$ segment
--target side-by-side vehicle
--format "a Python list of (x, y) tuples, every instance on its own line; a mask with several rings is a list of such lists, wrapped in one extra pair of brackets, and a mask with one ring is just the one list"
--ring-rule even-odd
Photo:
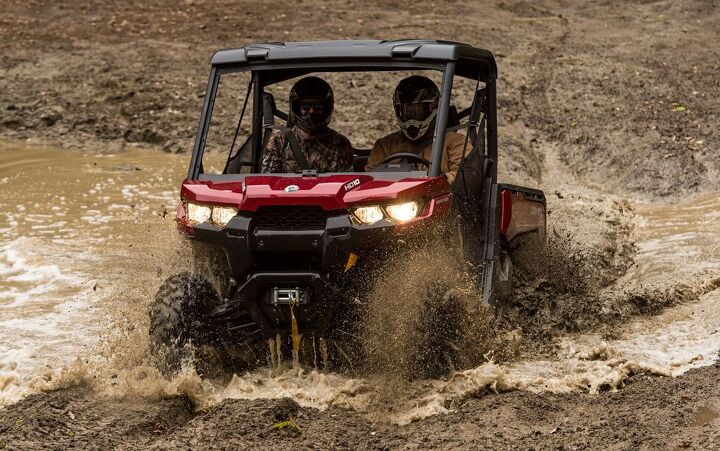
[[(498, 141), (496, 102), (497, 67), (492, 52), (460, 43), (425, 40), (394, 41), (338, 41), (258, 44), (215, 52), (187, 178), (182, 183), (176, 222), (194, 251), (195, 271), (172, 275), (159, 290), (151, 315), (150, 339), (155, 347), (164, 349), (167, 368), (176, 368), (180, 350), (190, 343), (222, 353), (232, 347), (267, 346), (268, 340), (298, 351), (300, 337), (331, 340), (343, 334), (353, 334), (362, 318), (362, 294), (376, 277), (390, 277), (374, 270), (382, 267), (383, 259), (398, 247), (426, 241), (439, 234), (461, 247), (469, 271), (473, 271), (486, 303), (496, 306), (511, 294), (513, 244), (529, 236), (545, 239), (546, 199), (540, 190), (497, 183)], [(418, 72), (437, 74), (440, 93), (430, 160), (408, 153), (393, 154), (370, 172), (363, 171), (370, 149), (356, 149), (352, 171), (326, 174), (306, 167), (297, 173), (261, 173), (261, 161), (270, 132), (285, 125), (288, 117), (272, 88), (311, 74), (329, 74), (341, 78), (348, 73), (389, 78), (396, 72), (404, 74)], [(211, 172), (209, 160), (219, 155), (208, 148), (208, 136), (214, 124), (214, 108), (225, 79), (239, 73), (247, 76), (248, 83), (233, 94), (237, 101), (233, 122), (238, 126), (228, 134), (222, 167)], [(452, 187), (441, 171), (444, 140), (448, 129), (467, 136), (466, 154), (458, 171), (458, 181)], [(453, 85), (465, 81), (467, 105), (453, 105)]]

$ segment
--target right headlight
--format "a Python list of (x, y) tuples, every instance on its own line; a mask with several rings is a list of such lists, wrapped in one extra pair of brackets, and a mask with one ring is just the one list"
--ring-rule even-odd
[(420, 204), (414, 201), (396, 204), (392, 204), (381, 207), (379, 206), (365, 206), (354, 208), (352, 211), (354, 217), (360, 222), (364, 224), (372, 224), (386, 218), (394, 222), (401, 223), (409, 221), (416, 218), (420, 212)]
[(211, 207), (203, 205), (199, 205), (191, 202), (187, 202), (187, 210), (186, 212), (188, 221), (193, 225), (205, 222), (209, 220), (211, 215), (212, 211)]
[(191, 202), (186, 202), (186, 212), (187, 218), (190, 224), (194, 225), (210, 221), (214, 225), (221, 228), (226, 226), (230, 220), (238, 214), (238, 210), (234, 207), (216, 206), (209, 206), (196, 204)]

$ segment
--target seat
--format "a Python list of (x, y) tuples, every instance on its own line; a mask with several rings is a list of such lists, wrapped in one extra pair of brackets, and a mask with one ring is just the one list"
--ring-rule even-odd
[(372, 149), (363, 149), (353, 148), (353, 172), (364, 172), (365, 164), (366, 166), (371, 150)]
[[(275, 117), (285, 121), (288, 121), (288, 115), (277, 109), (274, 97), (271, 93), (263, 92), (263, 134), (262, 149), (265, 149), (272, 133), (272, 127), (275, 123)], [(252, 154), (251, 147), (253, 142), (251, 134), (239, 149), (228, 161), (223, 173), (228, 174), (241, 173), (243, 167), (247, 167), (252, 168), (254, 164), (252, 160)]]

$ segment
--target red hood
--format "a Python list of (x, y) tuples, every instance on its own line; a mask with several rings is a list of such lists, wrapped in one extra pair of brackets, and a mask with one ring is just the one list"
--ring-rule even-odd
[(180, 195), (185, 199), (200, 203), (222, 204), (236, 207), (241, 210), (254, 211), (260, 206), (273, 205), (320, 205), (326, 210), (339, 210), (355, 204), (376, 203), (391, 200), (412, 200), (424, 197), (436, 197), (449, 192), (449, 185), (444, 177), (435, 177), (407, 178), (399, 180), (375, 180), (371, 175), (355, 174), (338, 174), (318, 177), (290, 177), (267, 175), (254, 175), (246, 176), (244, 182), (232, 181), (196, 181), (184, 180)]

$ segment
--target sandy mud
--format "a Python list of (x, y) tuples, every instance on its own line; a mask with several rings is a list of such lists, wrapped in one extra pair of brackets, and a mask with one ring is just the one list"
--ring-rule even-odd
[[(0, 448), (343, 448), (358, 449), (439, 448), (717, 448), (720, 443), (720, 364), (720, 225), (718, 124), (719, 54), (720, 4), (715, 1), (596, 2), (588, 3), (503, 1), (478, 4), (443, 2), (400, 9), (392, 2), (275, 4), (244, 2), (238, 5), (199, 0), (110, 3), (103, 0), (73, 3), (6, 1), (0, 7), (0, 193)], [(408, 381), (394, 373), (415, 351), (409, 342), (396, 341), (381, 359), (393, 370), (357, 374), (266, 367), (217, 379), (199, 377), (190, 363), (172, 380), (161, 377), (147, 351), (148, 308), (162, 280), (189, 266), (188, 255), (172, 223), (179, 182), (184, 175), (204, 90), (208, 57), (215, 49), (259, 41), (337, 38), (393, 38), (425, 36), (468, 42), (495, 51), (499, 69), (500, 181), (540, 187), (548, 195), (548, 247), (532, 276), (526, 277), (511, 304), (479, 321), (475, 364), (444, 378)], [(341, 89), (352, 106), (337, 113), (335, 127), (363, 144), (392, 126), (360, 102), (369, 88), (361, 84)], [(394, 80), (382, 78), (373, 88), (391, 93)], [(455, 288), (473, 295), (466, 283)], [(374, 290), (387, 291), (380, 280)]]

